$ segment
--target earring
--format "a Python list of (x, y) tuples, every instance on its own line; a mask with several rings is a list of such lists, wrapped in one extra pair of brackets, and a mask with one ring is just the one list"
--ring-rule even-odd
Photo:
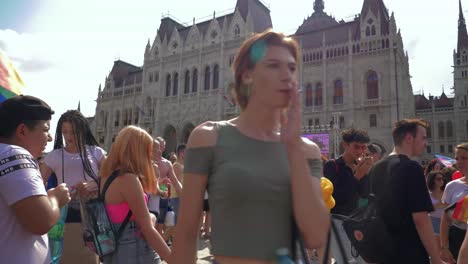
[(244, 84), (240, 87), (242, 88), (240, 89), (243, 96), (249, 97), (251, 93), (251, 85)]

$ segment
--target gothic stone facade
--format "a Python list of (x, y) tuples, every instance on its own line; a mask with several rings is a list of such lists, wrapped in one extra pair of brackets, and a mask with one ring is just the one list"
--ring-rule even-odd
[(423, 95), (416, 95), (415, 98), (417, 116), (428, 121), (430, 125), (428, 132), (429, 141), (427, 153), (438, 153), (449, 156), (453, 156), (455, 146), (463, 142), (468, 142), (468, 35), (462, 7), (460, 0), (459, 5), (458, 34), (458, 40), (457, 47), (453, 53), (453, 71), (454, 85), (453, 89), (454, 97), (449, 99), (443, 90), (441, 96), (430, 96), (427, 98)]
[[(110, 74), (106, 78), (104, 88), (99, 88), (94, 126), (98, 141), (108, 150), (116, 134), (125, 125), (136, 124), (146, 129), (153, 135), (163, 136), (167, 142), (167, 150), (173, 150), (178, 143), (184, 143), (195, 126), (207, 120), (219, 120), (232, 117), (239, 113), (239, 109), (233, 105), (230, 90), (233, 78), (230, 67), (237, 50), (244, 40), (254, 32), (260, 32), (272, 26), (269, 9), (259, 0), (237, 0), (234, 12), (220, 16), (213, 15), (213, 19), (190, 25), (182, 24), (169, 17), (163, 18), (156, 37), (152, 43), (148, 42), (144, 52), (144, 62), (141, 68), (119, 60), (115, 62)], [(300, 42), (302, 58), (299, 69), (299, 79), (303, 89), (304, 131), (327, 131), (331, 120), (341, 128), (353, 126), (368, 129), (372, 141), (391, 151), (391, 125), (399, 119), (416, 115), (409, 73), (408, 58), (404, 51), (401, 34), (397, 28), (394, 16), (389, 14), (382, 0), (364, 0), (360, 14), (351, 21), (336, 20), (324, 12), (324, 2), (316, 0), (313, 14), (304, 21), (293, 36)]]

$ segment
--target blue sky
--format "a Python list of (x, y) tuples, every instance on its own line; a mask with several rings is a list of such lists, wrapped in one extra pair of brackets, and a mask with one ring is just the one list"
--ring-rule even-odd
[[(0, 49), (6, 52), (16, 65), (26, 85), (25, 94), (30, 94), (46, 99), (55, 110), (57, 114), (52, 121), (53, 127), (61, 113), (67, 110), (76, 108), (80, 100), (82, 112), (87, 116), (94, 115), (99, 84), (103, 82), (117, 58), (139, 66), (143, 64), (143, 55), (148, 39), (154, 39), (162, 14), (168, 13), (183, 22), (191, 22), (194, 17), (198, 20), (209, 19), (215, 10), (218, 14), (233, 10), (237, 0), (205, 0), (195, 1), (181, 0), (165, 1), (143, 0), (0, 0)], [(390, 12), (395, 12), (397, 26), (401, 29), (405, 47), (409, 54), (412, 84), (416, 94), (423, 90), (426, 95), (430, 94), (440, 95), (444, 85), (446, 93), (450, 93), (449, 88), (453, 86), (452, 61), (453, 50), (456, 46), (458, 13), (458, 0), (433, 1), (421, 0), (383, 0)], [(270, 8), (274, 29), (288, 33), (293, 33), (306, 17), (313, 13), (313, 0), (263, 0)], [(326, 13), (333, 15), (337, 20), (350, 20), (361, 11), (363, 0), (324, 0)], [(463, 7), (468, 9), (468, 0), (462, 0)]]

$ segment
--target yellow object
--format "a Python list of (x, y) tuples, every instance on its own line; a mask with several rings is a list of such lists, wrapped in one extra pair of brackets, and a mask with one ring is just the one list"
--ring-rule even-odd
[(321, 180), (321, 186), (323, 198), (326, 205), (329, 210), (331, 210), (335, 205), (335, 201), (332, 195), (333, 191), (333, 185), (331, 181), (324, 177), (322, 177)]

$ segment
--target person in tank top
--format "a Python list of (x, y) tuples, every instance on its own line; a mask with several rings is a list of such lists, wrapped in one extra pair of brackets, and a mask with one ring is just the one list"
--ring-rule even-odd
[(208, 191), (211, 216), (211, 251), (217, 264), (268, 264), (275, 260), (277, 249), (288, 248), (290, 253), (293, 237), (291, 228), (294, 220), (304, 239), (306, 248), (321, 248), (326, 242), (330, 218), (322, 197), (320, 186), (322, 167), (319, 148), (316, 144), (301, 137), (302, 116), (297, 78), (297, 71), (299, 55), (297, 42), (283, 34), (268, 30), (246, 40), (239, 50), (233, 64), (235, 97), (242, 113), (236, 118), (217, 122), (208, 121), (196, 127), (189, 137), (185, 153), (184, 184), (173, 250), (173, 264), (194, 264), (196, 259), (198, 232), (205, 190)]

